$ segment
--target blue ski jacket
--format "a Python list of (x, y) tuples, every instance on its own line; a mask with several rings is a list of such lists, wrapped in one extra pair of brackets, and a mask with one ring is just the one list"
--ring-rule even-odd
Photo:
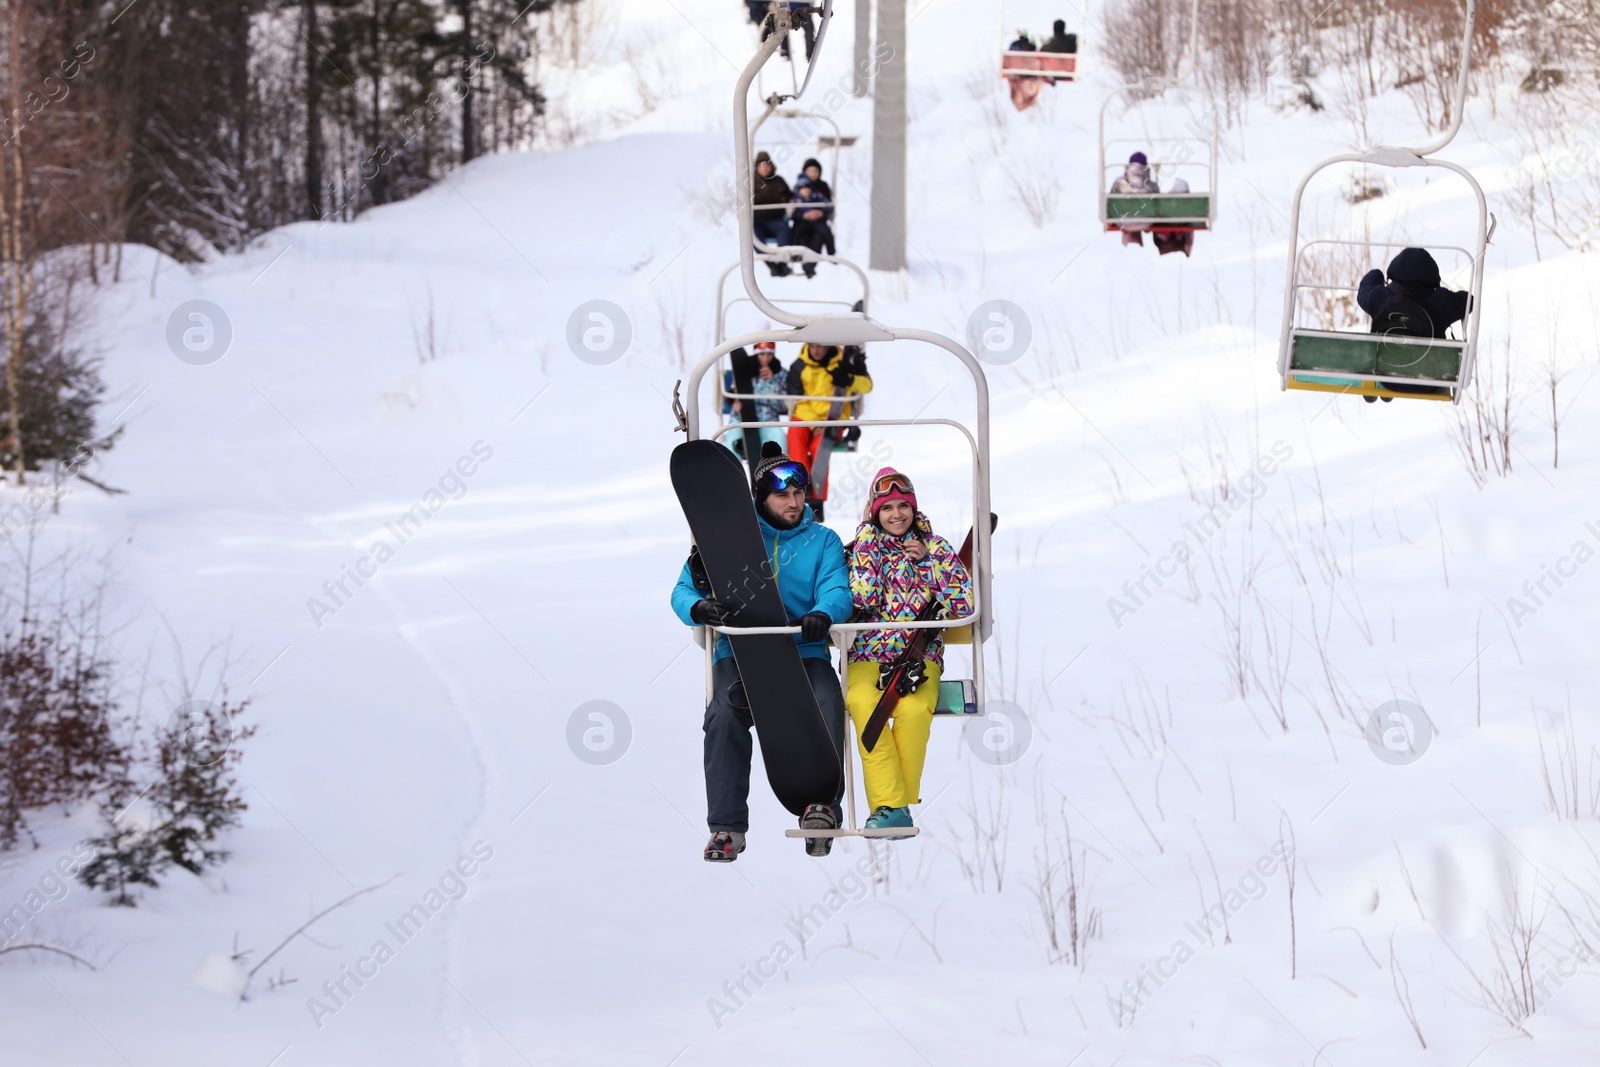
[[(844, 547), (837, 533), (815, 521), (808, 505), (797, 527), (781, 531), (769, 524), (758, 510), (758, 524), (776, 576), (779, 592), (789, 618), (797, 623), (800, 617), (815, 610), (827, 614), (836, 624), (848, 621), (854, 611)], [(689, 609), (703, 596), (695, 587), (686, 562), (672, 591), (671, 602), (676, 615), (687, 625), (695, 625)], [(826, 641), (804, 642), (797, 633), (795, 637), (802, 658), (827, 660), (828, 656)], [(726, 638), (719, 637), (714, 658), (720, 660), (733, 654)]]

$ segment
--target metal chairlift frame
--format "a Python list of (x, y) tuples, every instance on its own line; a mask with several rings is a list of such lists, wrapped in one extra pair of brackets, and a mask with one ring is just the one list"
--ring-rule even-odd
[[(1005, 1), (1001, 1), (999, 13), (999, 55), (997, 70), (1002, 78), (1013, 76), (1050, 78), (1055, 81), (1074, 83), (1082, 78), (1083, 33), (1079, 32), (1078, 51), (1074, 53), (1030, 52), (1014, 52), (1009, 49)], [(1071, 59), (1070, 69), (1060, 70), (1050, 70), (1043, 67), (1029, 68), (1007, 68), (1007, 60), (1020, 57), (1034, 60)], [(1088, 5), (1086, 1), (1081, 13), (1084, 28), (1088, 28)]]
[[(974, 610), (965, 617), (928, 622), (841, 623), (830, 631), (839, 655), (841, 685), (844, 689), (848, 643), (853, 633), (864, 630), (947, 629), (970, 628), (973, 662), (973, 684), (980, 716), (985, 705), (984, 643), (992, 633), (992, 569), (989, 518), (991, 512), (989, 398), (987, 380), (981, 363), (961, 343), (932, 331), (883, 326), (862, 313), (810, 315), (779, 306), (762, 293), (755, 276), (756, 249), (753, 239), (752, 158), (747, 106), (750, 85), (779, 45), (777, 33), (764, 42), (739, 77), (734, 94), (735, 165), (741, 276), (749, 300), (764, 316), (789, 328), (755, 331), (721, 339), (688, 373), (685, 405), (677, 407), (681, 428), (690, 441), (745, 429), (869, 426), (946, 426), (958, 432), (967, 443), (972, 457), (973, 535), (972, 568)], [(935, 418), (848, 419), (729, 424), (703, 434), (700, 395), (704, 380), (732, 350), (762, 342), (861, 345), (894, 341), (918, 341), (949, 353), (970, 373), (975, 393), (975, 416), (973, 428), (951, 419)], [(842, 754), (846, 784), (847, 827), (833, 831), (790, 830), (786, 837), (859, 836), (870, 837), (914, 836), (916, 829), (863, 830), (856, 819), (853, 766), (855, 742), (854, 725), (847, 720)], [(798, 626), (782, 627), (695, 627), (695, 640), (705, 648), (706, 690), (710, 700), (715, 641), (708, 639), (708, 629), (730, 634), (799, 633)]]
[[(729, 311), (740, 303), (755, 303), (749, 296), (725, 297), (726, 284), (730, 275), (742, 265), (740, 260), (726, 267), (719, 277), (716, 291), (717, 309), (715, 341), (719, 345), (727, 336), (727, 319)], [(797, 247), (803, 262), (831, 263), (845, 267), (856, 275), (862, 284), (860, 300), (864, 312), (870, 311), (870, 286), (868, 275), (855, 263), (841, 257), (816, 253), (808, 248)], [(818, 299), (782, 298), (785, 304), (797, 304), (842, 306), (847, 313), (857, 302), (843, 299)], [(763, 251), (755, 253), (755, 258), (765, 262), (791, 262), (789, 252), (774, 253)], [(737, 400), (743, 397), (730, 397)]]
[[(804, 78), (800, 79), (797, 74), (793, 46), (789, 50), (788, 64), (791, 76), (791, 92), (782, 96), (781, 99), (794, 99), (803, 95), (815, 71), (832, 15), (833, 0), (821, 0), (820, 6), (814, 2), (810, 4), (810, 9), (820, 15), (819, 22), (810, 60), (807, 64)], [(789, 33), (798, 28), (793, 19), (788, 4), (779, 0), (770, 0), (769, 15), (774, 21), (774, 32), (771, 37), (779, 40), (780, 46)]]
[[(1278, 363), (1281, 390), (1294, 389), (1413, 399), (1450, 400), (1458, 405), (1474, 373), (1481, 317), (1484, 259), (1494, 226), (1482, 187), (1464, 166), (1431, 157), (1451, 143), (1462, 125), (1466, 103), (1476, 2), (1467, 0), (1461, 66), (1452, 124), (1439, 139), (1421, 148), (1385, 147), (1334, 156), (1314, 166), (1296, 188), (1290, 213), (1289, 252)], [(1471, 266), (1468, 289), (1471, 299), (1463, 326), (1464, 340), (1437, 339), (1302, 328), (1294, 325), (1299, 294), (1306, 290), (1355, 291), (1355, 286), (1314, 285), (1300, 280), (1304, 252), (1321, 245), (1345, 245), (1364, 249), (1406, 247), (1386, 242), (1319, 240), (1300, 245), (1300, 227), (1304, 194), (1311, 181), (1325, 169), (1350, 162), (1393, 168), (1432, 167), (1455, 173), (1471, 187), (1478, 206), (1476, 243), (1472, 251), (1454, 246), (1437, 246), (1469, 255)], [(1432, 371), (1454, 369), (1455, 374), (1394, 374), (1394, 365), (1425, 366)], [(1387, 386), (1397, 384), (1431, 388), (1432, 392), (1397, 391)]]
[[(750, 138), (753, 145), (762, 126), (771, 118), (790, 120), (820, 120), (833, 129), (833, 143), (826, 148), (830, 155), (830, 174), (838, 175), (839, 155), (843, 138), (842, 130), (834, 119), (824, 112), (781, 106), (781, 101), (775, 96), (767, 99), (767, 108), (751, 125)], [(806, 144), (810, 142), (778, 139), (771, 143), (795, 145)], [(818, 138), (818, 152), (825, 151)]]
[[(1098, 205), (1101, 224), (1108, 232), (1136, 228), (1141, 232), (1170, 233), (1214, 230), (1218, 188), (1218, 146), (1222, 122), (1215, 96), (1200, 85), (1198, 76), (1198, 0), (1191, 0), (1191, 29), (1188, 53), (1191, 81), (1181, 76), (1126, 84), (1112, 91), (1101, 105), (1098, 123)], [(1107, 152), (1108, 144), (1192, 144), (1202, 139), (1197, 137), (1147, 137), (1139, 139), (1119, 138), (1107, 141), (1106, 118), (1111, 105), (1120, 98), (1137, 93), (1148, 98), (1161, 96), (1171, 89), (1202, 95), (1208, 104), (1210, 124), (1207, 138), (1207, 191), (1200, 193), (1111, 194), (1109, 190)], [(1132, 211), (1112, 214), (1113, 205)], [(1161, 163), (1151, 164), (1158, 175)]]

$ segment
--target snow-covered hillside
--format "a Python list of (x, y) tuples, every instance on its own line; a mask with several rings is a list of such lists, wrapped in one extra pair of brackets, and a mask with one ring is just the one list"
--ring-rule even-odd
[[(0, 958), (4, 1062), (29, 1065), (850, 1064), (1578, 1064), (1594, 1059), (1590, 946), (1600, 946), (1600, 733), (1592, 627), (1600, 528), (1593, 259), (1544, 253), (1504, 219), (1489, 253), (1480, 375), (1514, 395), (1511, 474), (1476, 484), (1457, 447), (1459, 408), (1279, 392), (1275, 365), (1290, 194), (1304, 171), (1353, 140), (1340, 118), (1254, 101), (1225, 136), (1218, 225), (1185, 261), (1097, 232), (1094, 173), (1098, 103), (1115, 82), (1086, 38), (1090, 75), (1017, 115), (991, 70), (994, 4), (943, 0), (912, 20), (908, 272), (871, 275), (873, 318), (962, 337), (979, 303), (1005, 298), (1028, 313), (1036, 340), (1023, 360), (991, 368), (996, 567), (990, 683), (1031, 718), (1029, 749), (1008, 767), (980, 762), (954, 722), (936, 722), (915, 839), (877, 849), (846, 839), (823, 861), (781, 835), (792, 822), (756, 775), (749, 851), (732, 867), (703, 863), (702, 658), (666, 604), (689, 534), (666, 479), (674, 384), (713, 342), (716, 277), (732, 261), (730, 89), (755, 40), (737, 5), (662, 5), (622, 2), (590, 65), (549, 81), (567, 119), (597, 138), (564, 150), (482, 158), (423, 195), (340, 225), (291, 225), (242, 254), (190, 269), (133, 248), (98, 310), (112, 400), (128, 430), (97, 473), (127, 496), (74, 487), (49, 535), (116, 552), (118, 640), (134, 662), (169, 629), (193, 649), (230, 638), (257, 733), (242, 765), (250, 810), (217, 877), (174, 875), (133, 909), (107, 907), (79, 884), (32, 916), (33, 927), (96, 963)], [(957, 438), (924, 430), (873, 434), (836, 463), (831, 526), (848, 537), (867, 480), (885, 459), (916, 477), (923, 507), (948, 536), (971, 523), (968, 464)], [(869, 105), (840, 93), (851, 54), (845, 11), (811, 97), (858, 141), (840, 154), (840, 253), (866, 264)], [(899, 343), (872, 350), (872, 413), (971, 418), (971, 382), (933, 351)], [(1474, 208), (1465, 186), (1406, 174), (1372, 207), (1374, 231), (1466, 244)], [(1510, 183), (1505, 119), (1478, 98), (1449, 157), (1473, 168), (1493, 198)], [(165, 332), (175, 308), (198, 298), (222, 308), (233, 335), (225, 357), (204, 366), (175, 359)], [(580, 361), (565, 340), (573, 310), (595, 299), (623, 308), (633, 341), (615, 363)], [(1363, 734), (1372, 712), (1395, 699), (1422, 706), (1433, 736), (1420, 760), (1384, 762)], [(90, 826), (84, 812), (42, 827), (43, 846), (0, 872), (0, 909), (19, 901)], [(623, 709), (628, 734), (620, 759), (594, 764), (568, 743), (574, 711), (599, 699)], [(1490, 1004), (1517, 975), (1520, 942), (1539, 1007), (1515, 1028)], [(241, 973), (319, 909), (378, 884), (283, 949), (236, 1000)], [(1410, 105), (1397, 93), (1374, 102), (1375, 140), (1419, 138)], [(774, 281), (773, 294), (855, 299), (848, 276)], [(1060, 895), (1070, 867), (1084, 943), (1072, 950)], [(1554, 465), (1546, 367), (1559, 365), (1560, 464)], [(1333, 227), (1349, 214), (1334, 183), (1307, 216)], [(1121, 121), (1179, 121), (1178, 109), (1154, 105)], [(646, 110), (632, 87), (638, 70), (660, 80)], [(1023, 199), (1050, 204), (1036, 226)]]

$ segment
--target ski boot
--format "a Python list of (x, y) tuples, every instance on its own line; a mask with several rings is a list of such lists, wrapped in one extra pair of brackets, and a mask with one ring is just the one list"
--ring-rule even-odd
[[(832, 805), (818, 804), (810, 804), (799, 821), (802, 829), (836, 829), (839, 824), (839, 813)], [(831, 853), (832, 837), (805, 838), (805, 849), (808, 856), (825, 857)]]
[[(867, 818), (864, 829), (895, 828), (910, 828), (914, 826), (908, 807), (896, 807), (880, 806)], [(908, 835), (893, 835), (884, 837), (887, 840), (904, 840)]]
[(745, 833), (734, 831), (716, 831), (712, 835), (703, 852), (703, 859), (709, 862), (732, 862), (746, 849)]

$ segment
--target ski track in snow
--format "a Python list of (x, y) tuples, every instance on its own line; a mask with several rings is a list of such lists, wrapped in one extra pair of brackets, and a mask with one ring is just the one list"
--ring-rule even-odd
[[(372, 583), (395, 627), (419, 659), (438, 680), (470, 743), (477, 774), (477, 784), (463, 834), (458, 842), (455, 856), (467, 855), (474, 841), (483, 837), (488, 815), (488, 799), (492, 792), (490, 764), (480, 725), (469, 709), (466, 696), (449, 671), (422, 637), (416, 624), (404, 621), (405, 611), (398, 598), (384, 584), (381, 577)], [(459, 1065), (470, 1067), (478, 1062), (475, 1048), (461, 1003), (462, 995), (458, 993), (465, 985), (460, 956), (460, 915), (466, 902), (465, 898), (444, 909), (446, 955), (441, 1015)]]
[[(476, 786), (453, 857), (468, 855), (473, 842), (483, 837), (492, 787), (490, 766), (480, 724), (468, 709), (469, 702), (460, 686), (423, 637), (419, 624), (409, 621), (405, 606), (380, 574), (367, 582), (397, 634), (438, 682), (471, 747)], [(457, 990), (464, 988), (460, 952), (459, 916), (466, 898), (445, 908), (442, 916), (446, 956), (438, 1009), (441, 1026), (453, 1049), (456, 1065), (472, 1067), (479, 1061)], [(284, 514), (296, 514), (296, 508), (272, 488), (269, 478), (254, 466), (234, 459), (225, 447), (218, 451), (236, 469), (250, 476), (256, 493), (277, 505)], [(358, 549), (357, 541), (349, 540), (326, 519), (312, 512), (301, 516), (306, 524), (324, 538)], [(370, 514), (385, 513), (390, 502), (380, 499), (371, 504)]]

